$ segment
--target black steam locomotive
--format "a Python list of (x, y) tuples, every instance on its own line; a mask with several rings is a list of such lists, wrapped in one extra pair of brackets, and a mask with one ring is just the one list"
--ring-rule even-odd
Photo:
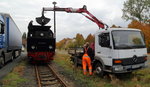
[(53, 57), (55, 53), (55, 48), (56, 40), (55, 36), (53, 32), (50, 28), (52, 27), (50, 26), (45, 26), (50, 20), (51, 19), (47, 18), (43, 15), (40, 17), (36, 18), (37, 23), (41, 25), (33, 25), (32, 23), (33, 21), (30, 22), (28, 26), (28, 30), (27, 43), (27, 52), (28, 57), (32, 63), (43, 62), (43, 63), (47, 63), (51, 61), (52, 59), (53, 61)]

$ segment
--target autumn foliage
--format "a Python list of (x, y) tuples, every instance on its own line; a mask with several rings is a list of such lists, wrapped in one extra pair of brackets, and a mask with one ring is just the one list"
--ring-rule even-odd
[(89, 34), (86, 39), (85, 42), (87, 42), (91, 43), (95, 41), (95, 39), (93, 35), (91, 34)]
[(22, 44), (25, 48), (27, 44), (27, 37), (25, 31), (22, 36)]
[(89, 42), (90, 43), (94, 42), (94, 36), (91, 34), (88, 35), (86, 39), (84, 39), (83, 35), (78, 33), (77, 33), (75, 38), (71, 39), (69, 38), (65, 38), (62, 40), (56, 43), (57, 49), (67, 49), (71, 47), (81, 47), (86, 43), (84, 42)]
[(76, 36), (75, 41), (75, 46), (77, 47), (79, 47), (83, 46), (84, 42), (85, 42), (84, 39), (83, 35), (78, 33)]
[(117, 26), (113, 24), (110, 28), (121, 28), (121, 26)]
[(150, 24), (147, 24), (134, 20), (127, 26), (130, 28), (136, 28), (142, 30), (143, 34), (144, 33), (146, 45), (148, 49), (148, 52), (150, 52)]
[(57, 50), (58, 49), (65, 49), (66, 48), (66, 44), (69, 42), (70, 42), (71, 39), (69, 38), (64, 38), (64, 39), (56, 43)]

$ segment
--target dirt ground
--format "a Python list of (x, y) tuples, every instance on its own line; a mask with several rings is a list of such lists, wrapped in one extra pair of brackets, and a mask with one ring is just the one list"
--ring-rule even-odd
[(0, 69), (0, 80), (2, 80), (7, 74), (11, 72), (13, 68), (23, 60), (26, 56), (26, 52), (23, 52), (20, 57), (16, 58), (13, 62), (9, 61), (4, 67)]
[(38, 87), (36, 81), (35, 75), (34, 66), (32, 64), (28, 63), (27, 59), (22, 60), (26, 62), (26, 65), (23, 72), (22, 78), (28, 79), (27, 80), (27, 81), (19, 84), (18, 87)]

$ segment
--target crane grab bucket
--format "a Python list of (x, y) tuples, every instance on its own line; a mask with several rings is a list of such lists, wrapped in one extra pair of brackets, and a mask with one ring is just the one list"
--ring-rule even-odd
[(43, 26), (47, 24), (50, 20), (50, 18), (46, 18), (43, 14), (41, 17), (38, 17), (36, 18), (36, 22)]

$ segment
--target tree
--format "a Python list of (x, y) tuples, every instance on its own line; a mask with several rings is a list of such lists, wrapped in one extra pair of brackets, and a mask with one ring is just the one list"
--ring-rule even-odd
[[(148, 47), (148, 52), (150, 52), (150, 24), (148, 24), (142, 23), (136, 20), (134, 20), (127, 26), (130, 28), (136, 28), (142, 30), (142, 32), (144, 33), (145, 41), (146, 39), (145, 43), (146, 42), (147, 49)], [(138, 43), (140, 42), (135, 42)]]
[(26, 47), (27, 41), (26, 37), (27, 39), (26, 34), (26, 32), (24, 32), (22, 36), (22, 44), (25, 48)]
[(24, 32), (22, 36), (23, 39), (26, 39), (26, 32)]
[(141, 22), (148, 23), (150, 23), (148, 20), (150, 19), (150, 1), (148, 0), (126, 0), (128, 1), (124, 2), (124, 8), (122, 9), (123, 13), (123, 14), (122, 18), (128, 21), (129, 20), (137, 20)]
[(65, 37), (64, 39), (56, 43), (57, 50), (58, 49), (64, 49), (65, 47), (64, 46), (66, 42), (66, 41)]
[(117, 28), (117, 26), (113, 24), (111, 27), (112, 28)]
[(94, 42), (94, 36), (91, 34), (89, 34), (86, 39), (85, 41), (90, 43)]
[(117, 26), (113, 24), (111, 27), (112, 28), (121, 28), (121, 26)]
[(84, 42), (85, 42), (84, 39), (83, 35), (78, 33), (78, 35), (77, 33), (75, 40), (76, 38), (75, 45), (76, 47), (80, 47), (83, 46)]
[(72, 40), (74, 39), (70, 40), (69, 40), (67, 45), (66, 43), (66, 49), (70, 48), (74, 48), (75, 46), (75, 42)]
[(64, 38), (64, 39), (56, 43), (56, 45), (57, 49), (61, 50), (62, 49), (67, 49), (71, 47), (74, 47), (74, 42), (72, 41), (73, 39), (68, 38)]

